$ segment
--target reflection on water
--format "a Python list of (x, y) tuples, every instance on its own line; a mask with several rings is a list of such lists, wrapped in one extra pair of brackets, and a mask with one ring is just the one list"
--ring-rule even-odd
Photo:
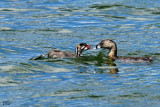
[[(0, 3), (0, 80), (0, 106), (64, 106), (94, 106), (158, 106), (160, 105), (159, 82), (159, 72), (160, 35), (159, 24), (160, 2), (156, 1), (136, 0), (132, 1), (128, 0), (91, 0), (38, 0), (1, 0)], [(84, 53), (84, 57), (78, 58), (50, 59), (44, 59), (35, 61), (29, 59), (47, 52), (52, 49), (56, 49), (68, 51), (73, 53), (76, 45), (83, 42), (94, 45), (93, 47), (100, 41), (107, 38), (116, 41), (118, 48), (118, 55), (121, 56), (140, 56), (139, 57), (148, 55), (153, 57), (154, 61), (151, 63), (125, 63), (111, 60), (106, 57), (108, 52), (107, 50), (89, 50)]]

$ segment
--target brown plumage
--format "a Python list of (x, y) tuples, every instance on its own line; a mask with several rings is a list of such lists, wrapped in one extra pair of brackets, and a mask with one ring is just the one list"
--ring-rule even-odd
[(75, 49), (75, 54), (70, 52), (57, 50), (52, 50), (45, 54), (43, 54), (37, 57), (31, 59), (36, 60), (41, 59), (45, 57), (46, 56), (49, 58), (58, 58), (73, 57), (78, 57), (82, 56), (82, 52), (87, 51), (85, 50), (91, 49), (91, 45), (89, 45), (85, 43), (80, 43), (80, 45), (79, 43)]
[(70, 52), (57, 50), (52, 50), (48, 53), (48, 57), (51, 58), (58, 58), (71, 57), (76, 57), (76, 55)]
[(109, 58), (114, 59), (119, 59), (123, 62), (136, 62), (134, 63), (139, 62), (151, 62), (152, 61), (150, 57), (118, 57), (117, 54), (117, 47), (116, 43), (112, 40), (108, 39), (104, 39), (106, 40), (102, 40), (99, 44), (96, 45), (96, 49), (100, 48), (104, 48), (110, 50), (110, 51), (108, 55)]

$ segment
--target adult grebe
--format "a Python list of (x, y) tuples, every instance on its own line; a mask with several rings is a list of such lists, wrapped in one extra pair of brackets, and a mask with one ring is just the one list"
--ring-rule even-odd
[(117, 54), (117, 47), (116, 43), (112, 40), (108, 39), (104, 39), (106, 40), (102, 40), (99, 44), (96, 45), (96, 49), (101, 48), (105, 48), (110, 50), (109, 54), (108, 55), (109, 58), (114, 59), (121, 59), (123, 63), (124, 62), (136, 62), (134, 63), (139, 62), (151, 62), (152, 61), (150, 57), (118, 57)]
[(73, 57), (78, 57), (82, 56), (82, 52), (87, 51), (85, 50), (91, 49), (91, 45), (89, 45), (85, 43), (80, 43), (80, 45), (79, 43), (75, 49), (75, 54), (70, 52), (57, 50), (52, 50), (45, 54), (43, 54), (37, 57), (33, 58), (30, 59), (35, 60), (36, 60), (44, 58), (46, 56), (48, 56), (48, 58), (58, 58)]

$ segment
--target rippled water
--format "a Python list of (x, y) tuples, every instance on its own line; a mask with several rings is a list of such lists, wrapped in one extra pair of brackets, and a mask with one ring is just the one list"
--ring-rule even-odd
[[(131, 106), (149, 106), (158, 107), (160, 104), (160, 58), (160, 2), (157, 0), (146, 1), (148, 0), (1, 0), (0, 3), (0, 106), (22, 107), (35, 106), (71, 107), (106, 106), (114, 106), (118, 107)], [(109, 64), (105, 58), (100, 57), (109, 52), (106, 50), (89, 50), (83, 54), (88, 57), (80, 58), (49, 59), (39, 60), (28, 60), (31, 58), (47, 52), (52, 49), (58, 49), (73, 52), (76, 45), (82, 42), (85, 42), (94, 46), (102, 40), (107, 38), (112, 39), (118, 44), (118, 56), (149, 56), (153, 57), (154, 61), (150, 63), (125, 63), (116, 61)]]

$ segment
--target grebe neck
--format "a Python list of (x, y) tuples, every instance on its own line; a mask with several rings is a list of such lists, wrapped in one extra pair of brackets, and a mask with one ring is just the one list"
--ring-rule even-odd
[(117, 46), (115, 44), (110, 50), (109, 54), (108, 55), (109, 57), (113, 59), (117, 59), (118, 58), (117, 55)]

